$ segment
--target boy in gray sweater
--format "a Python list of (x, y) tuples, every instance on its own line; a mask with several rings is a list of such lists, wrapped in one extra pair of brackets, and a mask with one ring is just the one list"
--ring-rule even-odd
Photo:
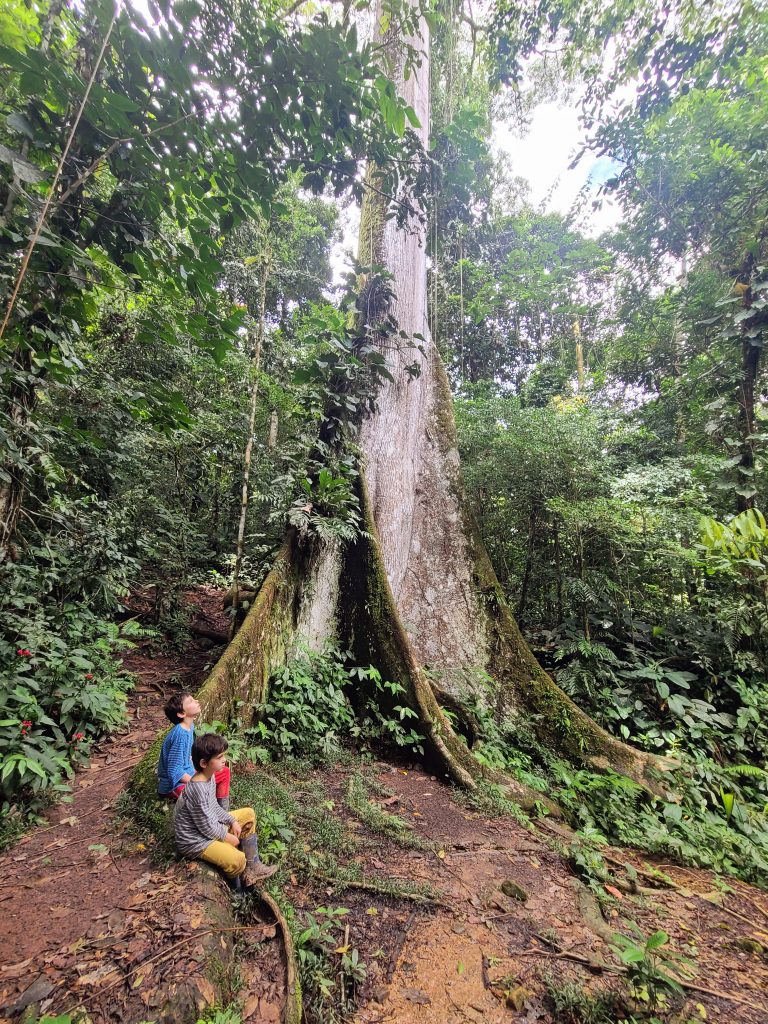
[(260, 861), (255, 830), (255, 813), (251, 807), (226, 812), (217, 802), (215, 774), (225, 767), (227, 743), (220, 735), (211, 733), (200, 737), (193, 743), (191, 756), (195, 772), (180, 794), (175, 808), (174, 829), (176, 848), (183, 857), (201, 859), (218, 867), (236, 891), (254, 884), (263, 882), (276, 873), (276, 866), (269, 867)]

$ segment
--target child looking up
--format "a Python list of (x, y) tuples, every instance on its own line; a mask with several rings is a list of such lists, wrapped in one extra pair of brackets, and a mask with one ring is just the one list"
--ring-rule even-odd
[[(164, 709), (165, 714), (173, 726), (164, 739), (161, 750), (158, 766), (158, 793), (173, 800), (177, 800), (185, 785), (190, 781), (195, 770), (191, 758), (191, 753), (194, 740), (194, 720), (201, 712), (201, 705), (190, 692), (179, 692), (172, 695)], [(227, 810), (229, 806), (230, 769), (226, 765), (216, 776), (216, 797), (221, 807)]]
[(219, 868), (233, 887), (238, 890), (271, 877), (277, 870), (276, 866), (268, 867), (259, 859), (255, 825), (255, 814), (252, 808), (242, 808), (228, 813), (217, 804), (215, 774), (225, 766), (226, 739), (212, 732), (197, 739), (192, 747), (192, 760), (196, 770), (188, 784), (183, 788), (176, 805), (174, 820), (174, 833), (177, 850), (184, 857), (201, 859)]

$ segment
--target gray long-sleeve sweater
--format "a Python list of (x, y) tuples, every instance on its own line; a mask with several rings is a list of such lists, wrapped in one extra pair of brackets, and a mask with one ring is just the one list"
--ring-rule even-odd
[(178, 852), (183, 856), (193, 858), (199, 856), (211, 842), (218, 840), (223, 841), (231, 825), (235, 821), (234, 817), (220, 807), (216, 799), (216, 779), (212, 777), (208, 782), (197, 782), (193, 780), (187, 783), (176, 804), (174, 820), (175, 841)]

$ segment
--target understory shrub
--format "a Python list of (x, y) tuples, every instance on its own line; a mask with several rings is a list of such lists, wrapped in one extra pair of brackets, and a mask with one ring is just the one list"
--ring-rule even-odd
[(732, 771), (704, 758), (683, 757), (679, 768), (668, 778), (668, 787), (681, 795), (680, 802), (669, 802), (654, 796), (626, 777), (609, 771), (598, 773), (562, 760), (541, 744), (526, 730), (499, 726), (486, 708), (478, 707), (475, 716), (482, 733), (476, 745), (486, 763), (515, 775), (520, 781), (548, 795), (560, 805), (576, 828), (596, 842), (635, 847), (677, 861), (740, 877), (756, 884), (768, 885), (768, 830), (766, 826), (765, 801), (754, 787), (752, 773), (739, 780)]
[(131, 679), (114, 656), (132, 646), (129, 636), (141, 631), (132, 623), (120, 625), (99, 616), (82, 603), (67, 599), (56, 589), (60, 579), (48, 550), (37, 561), (3, 566), (0, 570), (0, 815), (2, 822), (0, 844), (12, 838), (25, 816), (43, 807), (54, 795), (67, 793), (66, 782), (76, 764), (86, 762), (93, 740), (123, 724), (125, 702)]
[[(273, 675), (269, 685), (269, 695), (257, 724), (245, 732), (246, 742), (259, 745), (253, 751), (262, 762), (270, 756), (284, 757), (299, 756), (326, 760), (338, 754), (344, 740), (368, 743), (376, 741), (423, 753), (422, 737), (409, 723), (417, 714), (410, 708), (397, 702), (404, 689), (401, 684), (384, 680), (376, 668), (350, 665), (350, 653), (328, 646), (323, 652), (303, 651)], [(354, 707), (350, 697), (354, 689), (356, 698)], [(360, 700), (360, 690), (366, 695)]]

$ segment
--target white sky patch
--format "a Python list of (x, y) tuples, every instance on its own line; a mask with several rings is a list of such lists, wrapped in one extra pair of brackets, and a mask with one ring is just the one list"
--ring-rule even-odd
[[(598, 196), (599, 185), (617, 172), (618, 166), (608, 158), (595, 156), (587, 152), (573, 170), (569, 166), (581, 147), (584, 137), (576, 106), (549, 102), (540, 104), (533, 112), (529, 129), (523, 137), (514, 133), (508, 125), (499, 122), (494, 128), (493, 149), (509, 155), (512, 173), (526, 179), (530, 186), (530, 203), (545, 212), (575, 213), (575, 224), (588, 236), (595, 237), (616, 227), (622, 219), (621, 210), (613, 200)], [(343, 238), (333, 248), (331, 256), (334, 284), (339, 284), (343, 273), (348, 269), (348, 253), (355, 250), (359, 210), (348, 207), (341, 215)], [(593, 201), (599, 199), (599, 208), (593, 209)], [(580, 200), (582, 190), (586, 195)]]
[[(575, 106), (548, 102), (540, 105), (533, 111), (529, 129), (524, 136), (515, 135), (507, 124), (496, 124), (493, 141), (494, 149), (509, 155), (513, 172), (526, 179), (531, 186), (530, 201), (545, 212), (554, 211), (566, 214), (573, 209), (581, 191), (586, 189), (588, 196), (598, 199), (598, 186), (615, 172), (615, 168), (607, 158), (597, 159), (589, 153), (585, 154), (573, 170), (568, 167), (581, 147), (584, 137)], [(602, 198), (599, 210), (593, 210), (588, 197), (577, 219), (578, 225), (592, 238), (616, 226), (621, 221), (621, 211), (613, 201)]]

